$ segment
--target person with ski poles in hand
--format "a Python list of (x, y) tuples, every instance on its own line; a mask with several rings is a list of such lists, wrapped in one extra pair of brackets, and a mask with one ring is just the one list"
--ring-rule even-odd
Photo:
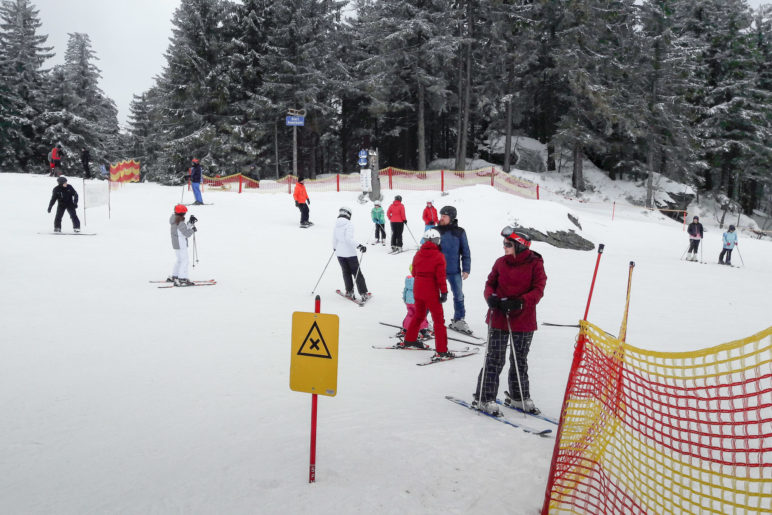
[(687, 231), (690, 239), (690, 243), (686, 260), (689, 261), (698, 261), (697, 253), (700, 243), (704, 236), (703, 226), (699, 221), (699, 216), (694, 216), (692, 223), (689, 224)]
[(386, 236), (385, 229), (385, 214), (380, 201), (376, 200), (371, 211), (371, 218), (375, 226), (375, 231), (376, 243), (381, 243), (385, 246), (385, 240)]
[(358, 245), (354, 239), (354, 227), (350, 220), (352, 215), (352, 209), (345, 206), (340, 208), (333, 234), (332, 244), (342, 271), (345, 288), (345, 296), (357, 302), (354, 292), (354, 279), (361, 298), (360, 303), (366, 302), (371, 296), (368, 290), (364, 276), (361, 272), (360, 265), (357, 255), (357, 249), (364, 254), (367, 249), (364, 245)]
[(184, 221), (187, 211), (187, 207), (182, 204), (177, 204), (174, 209), (169, 221), (172, 246), (175, 251), (176, 258), (172, 274), (166, 281), (174, 283), (174, 286), (191, 286), (194, 284), (189, 280), (188, 269), (189, 258), (188, 253), (188, 238), (194, 235), (197, 230), (194, 224), (198, 220), (191, 214), (188, 224)]
[(501, 232), (504, 248), (504, 255), (496, 260), (485, 284), (484, 296), (489, 307), (485, 321), (489, 326), (489, 336), (484, 368), (479, 372), (473, 407), (492, 415), (499, 415), (500, 411), (496, 402), (500, 374), (504, 366), (510, 337), (512, 342), (508, 380), (509, 391), (505, 400), (506, 404), (531, 414), (539, 413), (530, 396), (527, 358), (534, 333), (537, 329), (536, 306), (543, 296), (547, 278), (542, 256), (530, 250), (531, 237), (523, 231), (507, 226)]
[(436, 229), (430, 229), (424, 233), (423, 237), (426, 241), (420, 248), (412, 260), (412, 271), (415, 279), (414, 286), (415, 316), (411, 319), (406, 332), (404, 342), (399, 346), (408, 347), (423, 348), (423, 344), (417, 340), (421, 323), (425, 318), (427, 311), (431, 314), (435, 331), (435, 347), (436, 353), (431, 360), (438, 360), (454, 358), (453, 353), (448, 351), (447, 329), (445, 325), (443, 308), (442, 304), (447, 300), (448, 290), (445, 271), (446, 267), (445, 258), (439, 248), (441, 236)]
[[(738, 239), (734, 225), (730, 225), (727, 232), (724, 232), (722, 237), (723, 247), (718, 260), (719, 264), (731, 265), (731, 255), (733, 250), (738, 244)], [(724, 257), (726, 254), (726, 261), (724, 261)]]
[(190, 170), (190, 179), (195, 199), (194, 205), (203, 205), (203, 202), (201, 192), (201, 184), (203, 181), (203, 173), (198, 159), (194, 158), (192, 160), (192, 166)]

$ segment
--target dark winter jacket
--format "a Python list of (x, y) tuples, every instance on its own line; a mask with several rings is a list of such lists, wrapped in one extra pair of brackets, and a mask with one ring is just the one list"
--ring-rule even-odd
[(82, 164), (87, 165), (89, 164), (90, 160), (90, 152), (87, 150), (83, 150), (81, 154), (81, 160)]
[(698, 222), (693, 222), (688, 225), (687, 232), (690, 236), (690, 239), (703, 239), (703, 225)]
[(196, 183), (201, 183), (202, 181), (202, 170), (200, 164), (201, 163), (196, 163), (192, 166), (191, 171), (191, 182)]
[(415, 298), (428, 299), (438, 299), (440, 293), (447, 293), (448, 289), (446, 279), (446, 274), (445, 270), (446, 266), (445, 259), (438, 246), (430, 241), (426, 241), (420, 248), (414, 257), (412, 263), (412, 272), (415, 279), (414, 284), (413, 293)]
[(445, 257), (447, 264), (447, 274), (470, 273), (471, 267), (471, 254), (465, 230), (457, 225), (457, 220), (453, 220), (449, 225), (439, 225), (434, 228), (441, 233), (441, 250)]
[[(526, 250), (514, 255), (505, 255), (496, 260), (486, 282), (484, 294), (486, 300), (495, 293), (500, 299), (521, 299), (523, 303), (523, 308), (510, 313), (509, 320), (512, 332), (529, 332), (537, 330), (536, 313), (536, 305), (543, 296), (547, 278), (544, 269), (542, 255), (530, 250)], [(509, 330), (505, 313), (497, 309), (490, 309), (486, 320), (493, 328), (505, 331)]]
[(48, 208), (51, 209), (54, 204), (58, 201), (60, 206), (77, 208), (78, 200), (78, 195), (74, 188), (71, 185), (67, 184), (65, 185), (57, 185), (54, 189), (53, 187), (52, 196)]

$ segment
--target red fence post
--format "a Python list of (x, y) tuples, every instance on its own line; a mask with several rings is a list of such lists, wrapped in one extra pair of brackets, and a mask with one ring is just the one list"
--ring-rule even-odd
[(615, 214), (615, 200), (612, 204), (612, 221), (614, 220)]
[(493, 166), (491, 169), (491, 187), (495, 186), (494, 185), (494, 175), (495, 171)]
[(292, 184), (292, 176), (288, 175), (287, 177), (288, 189), (288, 193), (291, 194), (292, 194), (291, 188)]
[(444, 170), (441, 170), (441, 192), (444, 192)]
[(243, 193), (242, 192), (242, 188), (243, 176), (240, 172), (239, 177), (239, 194)]
[(390, 167), (389, 166), (388, 171), (389, 185), (389, 189), (391, 190), (393, 189), (392, 178), (392, 168)]
[(539, 200), (540, 198), (540, 187), (538, 183), (536, 186), (536, 199)]
[(337, 192), (340, 192), (340, 175), (338, 172), (336, 175), (336, 182)]

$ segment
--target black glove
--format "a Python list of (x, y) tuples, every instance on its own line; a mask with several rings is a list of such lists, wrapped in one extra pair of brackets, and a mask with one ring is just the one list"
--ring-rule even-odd
[(520, 298), (516, 298), (508, 299), (510, 298), (500, 299), (500, 304), (499, 309), (505, 312), (514, 311), (519, 310), (523, 308), (523, 302)]
[(76, 210), (78, 206), (76, 202), (73, 207), (74, 207)]
[(310, 205), (310, 199), (306, 199), (308, 200), (306, 201), (309, 207)]
[(497, 309), (499, 308), (501, 304), (501, 300), (497, 295), (493, 294), (487, 298), (486, 301), (488, 305), (491, 309)]
[(441, 292), (440, 295), (439, 299), (441, 303), (445, 303), (447, 300), (448, 293), (446, 292)]
[(406, 225), (407, 225), (408, 221), (407, 223), (407, 219), (406, 221), (405, 219), (403, 223)]
[(192, 224), (194, 224), (199, 220), (193, 215), (192, 214), (189, 218), (189, 222)]
[(49, 207), (47, 209), (48, 214), (49, 213), (51, 213), (51, 209), (53, 208)]
[(368, 250), (367, 249), (363, 244), (362, 246), (361, 244), (357, 246), (357, 249), (363, 253), (364, 253)]
[(295, 206), (298, 207), (300, 206), (300, 203), (296, 201), (295, 202)]
[(193, 226), (192, 229), (194, 233), (197, 232), (197, 227)]

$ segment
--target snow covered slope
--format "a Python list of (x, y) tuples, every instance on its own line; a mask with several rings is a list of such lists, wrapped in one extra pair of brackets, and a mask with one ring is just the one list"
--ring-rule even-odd
[[(471, 397), (483, 355), (426, 367), (414, 366), (430, 353), (375, 350), (370, 345), (392, 342), (392, 330), (377, 322), (400, 323), (405, 312), (400, 293), (412, 254), (387, 255), (388, 247), (369, 246), (362, 267), (373, 298), (363, 309), (333, 294), (343, 284), (336, 262), (331, 263), (319, 286), (323, 311), (340, 315), (339, 393), (335, 398), (320, 397), (317, 484), (307, 484), (310, 395), (289, 391), (291, 313), (313, 310), (312, 289), (330, 255), (332, 228), (340, 205), (353, 206), (356, 236), (362, 243), (373, 237), (368, 205), (357, 204), (355, 193), (311, 193), (311, 229), (298, 229), (299, 214), (290, 196), (204, 192), (204, 199), (214, 205), (189, 208), (197, 216), (199, 261), (191, 278), (219, 280), (214, 287), (160, 289), (147, 281), (168, 276), (173, 260), (167, 220), (181, 189), (136, 183), (112, 193), (112, 219), (104, 206), (88, 210), (88, 237), (49, 236), (53, 217), (45, 212), (54, 181), (47, 177), (0, 173), (2, 236), (0, 255), (0, 513), (229, 513), (335, 514), (346, 513), (534, 513), (541, 505), (554, 440), (531, 436), (450, 403), (443, 396)], [(772, 244), (740, 237), (744, 269), (717, 266), (721, 232), (708, 224), (703, 265), (678, 261), (688, 244), (682, 226), (656, 213), (635, 209), (617, 211), (615, 221), (599, 206), (519, 199), (479, 186), (456, 190), (444, 198), (437, 192), (385, 191), (387, 204), (395, 193), (403, 194), (412, 233), (420, 239), (420, 217), (426, 198), (457, 207), (472, 248), (472, 274), (464, 284), (468, 321), (477, 334), (485, 334), (483, 284), (495, 259), (502, 254), (499, 231), (513, 220), (545, 231), (572, 227), (567, 212), (579, 217), (584, 238), (605, 245), (589, 320), (616, 334), (622, 316), (629, 261), (636, 261), (627, 341), (639, 347), (664, 350), (698, 349), (749, 335), (769, 326)], [(597, 253), (563, 250), (536, 243), (533, 248), (544, 256), (549, 285), (537, 312), (541, 322), (575, 323), (582, 315)], [(542, 326), (535, 336), (530, 357), (533, 398), (545, 413), (558, 415), (573, 349), (575, 330)]]

